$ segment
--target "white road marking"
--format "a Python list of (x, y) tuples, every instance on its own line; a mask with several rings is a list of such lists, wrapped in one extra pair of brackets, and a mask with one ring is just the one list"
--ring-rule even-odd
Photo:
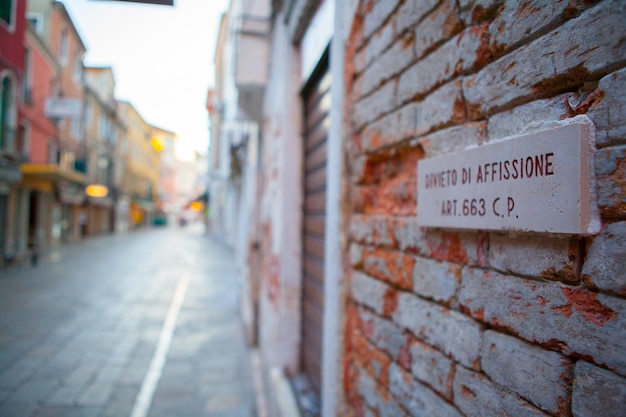
[(145, 417), (149, 411), (156, 388), (162, 374), (167, 355), (169, 351), (178, 316), (188, 288), (189, 280), (189, 275), (185, 274), (181, 278), (178, 284), (159, 337), (157, 347), (154, 353), (148, 370), (142, 382), (142, 385), (133, 407), (130, 417)]

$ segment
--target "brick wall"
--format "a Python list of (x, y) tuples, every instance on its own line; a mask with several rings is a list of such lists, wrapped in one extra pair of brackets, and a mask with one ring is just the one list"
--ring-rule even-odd
[[(350, 138), (346, 147), (349, 260), (347, 270), (350, 286), (346, 307), (344, 388), (348, 409), (356, 416), (624, 416), (626, 398), (626, 163), (626, 3), (620, 0), (585, 1), (501, 0), (367, 0), (361, 2), (347, 47), (346, 74)], [(417, 162), (422, 158), (441, 155), (553, 125), (577, 115), (587, 115), (596, 126), (598, 151), (595, 156), (598, 201), (603, 225), (600, 235), (589, 237), (427, 229), (417, 227)]]

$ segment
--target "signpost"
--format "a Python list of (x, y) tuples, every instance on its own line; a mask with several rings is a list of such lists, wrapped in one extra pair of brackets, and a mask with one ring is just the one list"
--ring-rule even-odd
[(599, 232), (600, 225), (597, 207), (595, 200), (592, 165), (593, 148), (592, 127), (587, 123), (574, 123), (522, 136), (444, 156), (429, 158), (418, 162), (418, 225), (428, 227), (539, 232), (589, 235)]

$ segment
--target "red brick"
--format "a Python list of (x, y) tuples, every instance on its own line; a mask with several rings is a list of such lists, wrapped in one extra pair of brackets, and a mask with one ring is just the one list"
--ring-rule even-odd
[(626, 54), (626, 43), (621, 29), (626, 18), (626, 3), (620, 0), (606, 0), (576, 18), (569, 21), (555, 30), (516, 50), (487, 66), (477, 74), (469, 77), (464, 82), (464, 95), (467, 101), (469, 119), (479, 119), (488, 115), (541, 96), (549, 96), (568, 89), (575, 89), (586, 81), (594, 80), (609, 73), (614, 64), (621, 61)]
[(415, 262), (414, 258), (399, 252), (393, 252), (383, 249), (378, 249), (364, 249), (363, 254), (363, 270), (369, 275), (391, 284), (407, 290), (411, 290), (413, 285), (412, 282), (412, 273)]
[(626, 326), (626, 304), (622, 299), (589, 291), (583, 288), (565, 286), (561, 284), (547, 283), (499, 274), (494, 272), (465, 268), (462, 274), (462, 284), (459, 298), (459, 302), (464, 310), (475, 318), (530, 342), (535, 342), (569, 356), (583, 357), (626, 374), (626, 358), (623, 354), (623, 337)]
[(430, 249), (431, 257), (436, 259), (464, 264), (485, 266), (487, 263), (487, 250), (489, 243), (487, 234), (480, 232), (463, 232), (445, 231), (429, 229), (426, 234), (426, 240)]
[(417, 162), (423, 155), (421, 148), (405, 148), (396, 152), (382, 156), (370, 156), (365, 164), (362, 183), (375, 185), (355, 187), (353, 191), (353, 208), (357, 213), (411, 216), (416, 213), (417, 167)]
[(622, 145), (617, 147), (603, 148), (596, 153), (595, 160), (595, 164), (597, 183), (598, 206), (603, 217), (611, 219), (626, 219), (626, 146)]

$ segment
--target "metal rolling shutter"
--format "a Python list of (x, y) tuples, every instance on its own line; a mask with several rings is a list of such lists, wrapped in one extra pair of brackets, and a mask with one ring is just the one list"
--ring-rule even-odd
[(321, 381), (322, 330), (323, 324), (324, 294), (324, 277), (323, 273), (325, 224), (327, 137), (330, 124), (330, 91), (331, 77), (328, 68), (328, 60), (324, 59), (320, 64), (303, 92), (304, 110), (304, 179), (303, 238), (303, 279), (302, 302), (302, 368), (319, 400)]

